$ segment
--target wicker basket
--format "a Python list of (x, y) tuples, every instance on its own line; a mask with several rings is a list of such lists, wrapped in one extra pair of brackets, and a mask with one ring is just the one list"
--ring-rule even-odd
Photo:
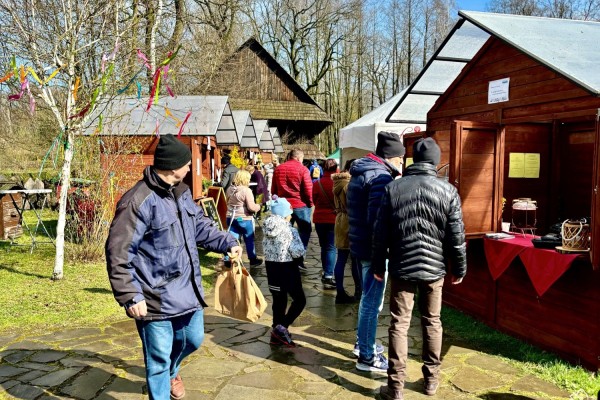
[(565, 220), (562, 225), (561, 234), (562, 232), (562, 248), (567, 251), (571, 250), (576, 251), (588, 250), (590, 246), (590, 225), (579, 220)]

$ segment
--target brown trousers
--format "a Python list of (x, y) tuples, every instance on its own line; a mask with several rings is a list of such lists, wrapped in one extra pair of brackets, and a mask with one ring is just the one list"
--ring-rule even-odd
[(408, 352), (407, 334), (410, 324), (415, 295), (418, 290), (418, 305), (421, 316), (422, 338), (422, 359), (424, 364), (422, 370), (424, 378), (438, 378), (441, 361), (442, 335), (443, 331), (440, 318), (442, 301), (442, 290), (444, 279), (433, 282), (412, 282), (391, 278), (390, 304), (391, 322), (389, 329), (389, 354), (388, 385), (390, 389), (401, 391), (406, 377), (406, 367)]

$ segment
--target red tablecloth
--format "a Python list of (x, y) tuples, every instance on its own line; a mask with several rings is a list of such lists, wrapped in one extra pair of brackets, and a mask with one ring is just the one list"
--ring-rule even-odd
[(498, 279), (511, 263), (518, 254), (526, 269), (532, 283), (538, 295), (542, 296), (561, 275), (569, 268), (571, 264), (579, 255), (577, 254), (563, 254), (559, 253), (554, 250), (535, 248), (530, 240), (536, 236), (528, 235), (517, 235), (512, 239), (495, 240), (497, 239), (484, 238), (484, 249), (491, 275), (494, 280)]

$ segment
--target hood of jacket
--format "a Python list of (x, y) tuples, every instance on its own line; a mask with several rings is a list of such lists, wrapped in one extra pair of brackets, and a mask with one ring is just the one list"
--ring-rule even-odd
[(349, 171), (351, 176), (357, 176), (364, 175), (367, 179), (372, 175), (378, 175), (381, 173), (387, 173), (392, 175), (392, 177), (396, 177), (400, 173), (397, 168), (387, 161), (372, 153), (355, 161)]
[(276, 237), (282, 234), (287, 231), (290, 223), (282, 217), (278, 215), (274, 215), (272, 214), (264, 221), (262, 229), (265, 236), (270, 237)]
[(351, 176), (349, 172), (344, 171), (336, 174), (333, 174), (331, 177), (334, 186), (333, 187), (334, 194), (337, 195), (347, 186), (350, 180)]

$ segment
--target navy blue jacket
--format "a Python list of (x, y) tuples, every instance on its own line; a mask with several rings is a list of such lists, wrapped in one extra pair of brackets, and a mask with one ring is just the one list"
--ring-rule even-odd
[(197, 245), (214, 252), (225, 253), (238, 242), (227, 232), (219, 231), (204, 214), (202, 209), (193, 200), (188, 186), (182, 183), (170, 188), (158, 177), (151, 167), (147, 167), (141, 180), (120, 199), (105, 247), (108, 273), (114, 296), (118, 303), (123, 306), (130, 301), (146, 300), (148, 313), (144, 319), (162, 319), (182, 315), (206, 306), (203, 296), (202, 280)]
[(351, 255), (362, 260), (371, 260), (371, 254), (372, 230), (386, 185), (392, 181), (400, 172), (391, 164), (374, 154), (370, 154), (353, 162), (349, 172), (351, 176), (347, 191), (347, 207), (349, 222), (349, 238)]
[(387, 266), (391, 277), (409, 281), (437, 281), (446, 275), (446, 262), (450, 260), (451, 274), (458, 278), (465, 276), (467, 267), (465, 237), (460, 198), (455, 187), (446, 181), (438, 178), (435, 166), (424, 162), (418, 162), (407, 167), (402, 178), (391, 183), (385, 189), (381, 206), (374, 227), (372, 256), (372, 270), (382, 276), (386, 269), (386, 257), (388, 261)]

